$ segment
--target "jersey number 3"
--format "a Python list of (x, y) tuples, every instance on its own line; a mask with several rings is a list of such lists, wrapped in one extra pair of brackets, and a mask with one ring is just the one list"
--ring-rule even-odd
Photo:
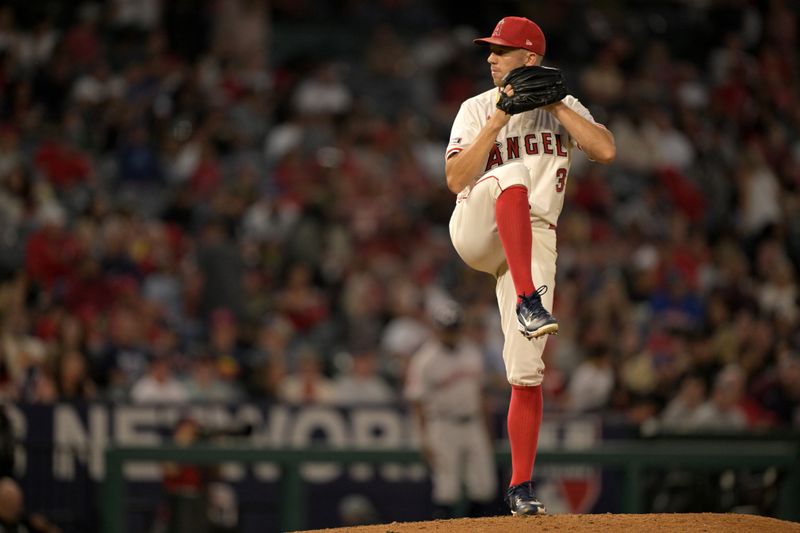
[(564, 191), (566, 183), (567, 175), (567, 170), (563, 168), (558, 168), (556, 174), (557, 178), (556, 183), (556, 192), (560, 193)]

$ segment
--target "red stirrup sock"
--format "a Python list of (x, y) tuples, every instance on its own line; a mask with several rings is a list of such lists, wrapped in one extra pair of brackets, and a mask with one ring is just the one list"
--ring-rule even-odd
[(511, 449), (512, 469), (511, 486), (526, 482), (532, 478), (540, 428), (542, 419), (543, 404), (541, 386), (527, 387), (513, 385), (508, 413), (508, 432)]
[(532, 233), (530, 219), (530, 208), (528, 202), (528, 190), (524, 186), (516, 185), (503, 190), (495, 202), (495, 214), (499, 237), (505, 252), (506, 258), (518, 298), (519, 303), (519, 295), (527, 295), (535, 290), (531, 274), (532, 246)]

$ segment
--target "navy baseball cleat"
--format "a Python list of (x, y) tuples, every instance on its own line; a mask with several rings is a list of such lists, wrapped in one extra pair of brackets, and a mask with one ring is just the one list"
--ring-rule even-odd
[(529, 339), (537, 338), (547, 334), (557, 334), (558, 329), (558, 325), (557, 321), (544, 307), (541, 300), (541, 295), (547, 291), (547, 286), (542, 285), (538, 290), (533, 292), (528, 295), (520, 295), (521, 300), (516, 309), (519, 330)]
[(531, 480), (520, 484), (509, 487), (505, 499), (510, 508), (512, 515), (541, 515), (546, 514), (546, 510), (542, 503), (537, 500), (533, 493), (533, 488)]

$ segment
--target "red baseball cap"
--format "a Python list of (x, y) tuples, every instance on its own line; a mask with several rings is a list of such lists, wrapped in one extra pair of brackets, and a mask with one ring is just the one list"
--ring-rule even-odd
[(493, 44), (529, 50), (543, 57), (546, 47), (545, 37), (540, 27), (535, 23), (527, 18), (521, 17), (510, 16), (504, 18), (499, 21), (490, 37), (475, 39), (473, 43), (484, 45)]

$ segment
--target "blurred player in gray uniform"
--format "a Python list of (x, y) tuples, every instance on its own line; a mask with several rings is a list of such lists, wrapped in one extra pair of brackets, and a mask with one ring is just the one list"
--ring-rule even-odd
[(483, 390), (485, 375), (483, 357), (477, 345), (460, 335), (461, 313), (455, 302), (441, 303), (429, 313), (436, 333), (412, 356), (407, 376), (405, 395), (412, 405), (420, 431), (423, 452), (431, 468), (435, 519), (453, 516), (454, 506), (461, 501), (463, 481), (470, 503), (470, 516), (487, 516), (497, 488), (496, 471), (492, 446), (486, 423)]

